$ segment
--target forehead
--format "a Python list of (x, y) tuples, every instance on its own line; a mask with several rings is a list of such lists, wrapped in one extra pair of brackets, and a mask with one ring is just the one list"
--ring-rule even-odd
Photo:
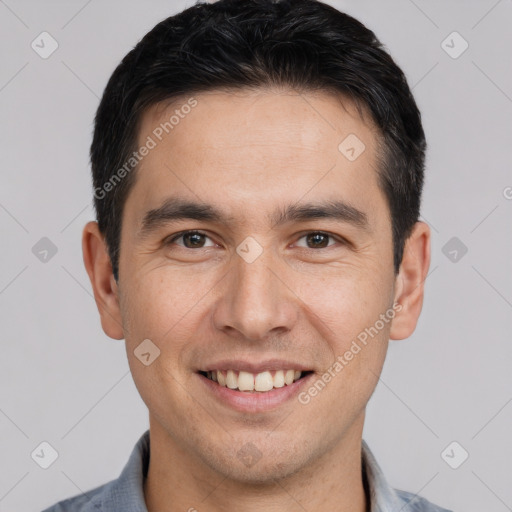
[(232, 150), (241, 142), (247, 145), (270, 144), (285, 144), (291, 149), (318, 151), (322, 149), (337, 150), (337, 139), (345, 134), (352, 133), (363, 139), (371, 152), (378, 132), (366, 107), (357, 107), (353, 101), (338, 93), (323, 91), (301, 93), (288, 89), (256, 88), (258, 89), (213, 90), (158, 103), (143, 112), (138, 140), (153, 132), (160, 142), (174, 142), (175, 149), (182, 144), (201, 147), (211, 152), (231, 146)]
[(376, 199), (383, 200), (377, 180), (377, 147), (379, 134), (366, 111), (359, 111), (354, 103), (340, 95), (325, 92), (299, 93), (291, 90), (257, 89), (258, 90), (211, 91), (162, 102), (149, 108), (142, 116), (138, 136), (139, 147), (152, 140), (155, 145), (139, 164), (134, 194), (141, 209), (152, 208), (177, 191), (190, 198), (223, 205), (234, 212), (251, 212), (272, 202), (282, 202), (286, 195), (291, 202), (332, 196), (336, 193), (370, 212), (376, 208)]

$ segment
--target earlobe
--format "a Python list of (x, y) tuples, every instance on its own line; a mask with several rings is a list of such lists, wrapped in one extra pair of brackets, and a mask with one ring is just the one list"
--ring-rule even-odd
[(395, 302), (402, 306), (393, 320), (390, 331), (390, 339), (404, 339), (410, 336), (414, 331), (422, 308), (424, 292), (424, 284), (430, 264), (430, 229), (425, 222), (417, 222), (405, 244), (404, 251), (399, 273), (396, 278)]
[(107, 336), (116, 339), (123, 339), (124, 335), (120, 310), (117, 284), (113, 276), (112, 268), (105, 241), (103, 235), (100, 233), (97, 222), (91, 221), (85, 225), (83, 230), (82, 243), (83, 256), (84, 264), (92, 286), (97, 307), (100, 314), (102, 328)]

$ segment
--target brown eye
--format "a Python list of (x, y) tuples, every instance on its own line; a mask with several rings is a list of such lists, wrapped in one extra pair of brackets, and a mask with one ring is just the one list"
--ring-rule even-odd
[(200, 247), (204, 244), (204, 235), (197, 233), (187, 233), (183, 235), (183, 237), (184, 245), (189, 248), (193, 248)]
[[(197, 248), (201, 248), (215, 245), (212, 243), (209, 245), (205, 245), (205, 241), (210, 239), (207, 235), (201, 232), (197, 231), (187, 231), (179, 234), (170, 239), (168, 243), (176, 243), (181, 246), (192, 249)], [(178, 243), (177, 240), (182, 240), (182, 243)]]
[[(331, 245), (328, 240), (333, 238), (332, 236), (326, 233), (320, 232), (312, 232), (303, 236), (299, 240), (306, 239), (306, 248), (316, 249), (320, 249), (325, 248)], [(298, 244), (303, 247), (305, 245)]]
[(315, 233), (307, 235), (307, 242), (314, 248), (318, 248), (318, 247), (322, 248), (327, 246), (328, 242), (329, 236), (322, 233)]

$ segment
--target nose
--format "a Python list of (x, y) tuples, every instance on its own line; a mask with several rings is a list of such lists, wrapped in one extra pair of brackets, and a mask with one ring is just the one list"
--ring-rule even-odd
[(235, 331), (246, 340), (251, 341), (263, 340), (270, 335), (290, 331), (298, 318), (298, 297), (294, 294), (292, 284), (288, 283), (282, 266), (276, 263), (270, 251), (265, 251), (254, 261), (249, 263), (235, 253), (232, 261), (230, 270), (221, 283), (221, 295), (216, 305), (214, 313), (214, 324), (216, 328), (232, 335)]

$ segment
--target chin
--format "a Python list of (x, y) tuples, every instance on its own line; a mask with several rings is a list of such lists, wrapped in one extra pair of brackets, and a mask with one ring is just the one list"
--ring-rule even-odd
[(289, 460), (281, 463), (274, 462), (262, 465), (260, 461), (252, 467), (243, 467), (237, 464), (236, 467), (231, 466), (229, 467), (218, 468), (223, 475), (231, 481), (250, 486), (260, 486), (275, 485), (276, 481), (281, 481), (287, 479), (296, 473), (301, 469), (294, 464), (290, 464)]
[(258, 486), (274, 484), (276, 480), (283, 480), (292, 476), (304, 467), (304, 453), (300, 457), (296, 446), (285, 447), (281, 446), (278, 448), (269, 444), (264, 448), (257, 449), (257, 444), (250, 441), (245, 441), (240, 449), (236, 450), (223, 451), (221, 456), (212, 458), (208, 457), (205, 461), (212, 469), (230, 480), (241, 484)]

